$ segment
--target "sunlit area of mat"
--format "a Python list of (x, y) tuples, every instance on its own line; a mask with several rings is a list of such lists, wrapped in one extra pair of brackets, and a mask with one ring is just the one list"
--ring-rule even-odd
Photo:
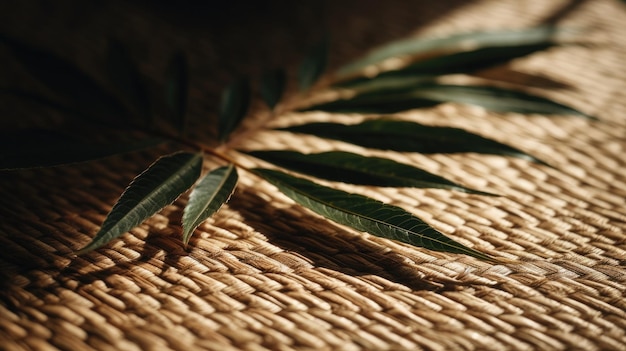
[(617, 0), (333, 1), (92, 1), (25, 1), (0, 3), (0, 140), (0, 350), (443, 350), (624, 350), (626, 343), (626, 2)]

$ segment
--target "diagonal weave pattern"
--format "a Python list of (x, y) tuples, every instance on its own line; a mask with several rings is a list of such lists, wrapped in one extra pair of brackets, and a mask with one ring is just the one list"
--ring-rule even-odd
[[(128, 181), (160, 155), (174, 150), (163, 148), (77, 165), (0, 174), (0, 349), (7, 350), (423, 350), (620, 350), (626, 345), (626, 222), (626, 120), (626, 6), (617, 0), (579, 1), (558, 23), (589, 28), (592, 45), (555, 48), (514, 62), (516, 70), (547, 76), (571, 85), (574, 89), (536, 91), (600, 117), (600, 123), (576, 118), (491, 114), (482, 109), (448, 104), (427, 110), (402, 113), (402, 119), (461, 127), (509, 143), (555, 165), (557, 170), (507, 158), (474, 155), (432, 156), (371, 151), (345, 144), (279, 132), (257, 131), (240, 140), (241, 149), (295, 149), (312, 152), (340, 149), (383, 156), (419, 166), (467, 186), (503, 194), (499, 199), (438, 190), (385, 189), (338, 185), (342, 189), (360, 193), (410, 210), (444, 233), (468, 245), (519, 262), (495, 265), (460, 256), (425, 251), (336, 226), (295, 205), (270, 186), (245, 173), (229, 204), (195, 231), (188, 253), (182, 249), (180, 220), (186, 196), (107, 247), (77, 258), (71, 253), (90, 240)], [(545, 20), (566, 1), (472, 1), (413, 31), (412, 35), (438, 35), (461, 31), (531, 26)], [(354, 20), (342, 39), (355, 41), (332, 52), (347, 59), (368, 48), (357, 27), (363, 24), (365, 33), (380, 24), (373, 17), (367, 24)], [(280, 126), (307, 121), (356, 122), (356, 117), (313, 113), (281, 116), (271, 125)], [(405, 17), (381, 27), (381, 35), (406, 35), (410, 20)], [(207, 79), (195, 86), (192, 96), (205, 97), (221, 88)], [(327, 17), (331, 30), (345, 24), (336, 17)], [(255, 161), (233, 153), (242, 163), (253, 166)], [(503, 72), (492, 70), (484, 74), (495, 78)], [(250, 58), (238, 56), (243, 67)], [(191, 110), (207, 108), (196, 103)], [(208, 158), (210, 168), (219, 165)]]

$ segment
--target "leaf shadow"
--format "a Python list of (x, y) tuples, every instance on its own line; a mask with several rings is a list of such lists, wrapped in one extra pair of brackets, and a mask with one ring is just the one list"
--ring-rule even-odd
[[(239, 190), (246, 193), (233, 197), (228, 204), (243, 217), (244, 222), (266, 237), (268, 241), (286, 251), (295, 252), (309, 260), (314, 267), (324, 268), (347, 275), (364, 277), (373, 275), (395, 283), (403, 285), (413, 290), (448, 290), (457, 288), (452, 281), (441, 282), (429, 280), (410, 263), (408, 258), (378, 245), (374, 242), (364, 239), (361, 235), (342, 228), (330, 221), (313, 214), (295, 204), (288, 208), (275, 207), (252, 191)], [(272, 225), (280, 221), (284, 225)]]

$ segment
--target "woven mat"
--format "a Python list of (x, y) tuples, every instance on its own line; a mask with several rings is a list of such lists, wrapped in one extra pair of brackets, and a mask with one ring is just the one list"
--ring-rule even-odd
[[(448, 104), (431, 109), (401, 114), (403, 118), (428, 123), (459, 126), (512, 144), (554, 164), (559, 171), (507, 158), (474, 155), (434, 156), (377, 152), (343, 144), (269, 131), (252, 132), (238, 147), (252, 149), (292, 148), (304, 151), (339, 149), (379, 155), (414, 164), (468, 186), (503, 194), (497, 199), (438, 190), (370, 188), (337, 184), (339, 188), (368, 195), (409, 210), (451, 237), (492, 254), (520, 261), (515, 264), (494, 265), (463, 256), (430, 252), (333, 225), (289, 201), (270, 186), (245, 173), (231, 201), (215, 217), (199, 227), (187, 253), (180, 245), (180, 218), (186, 197), (103, 249), (77, 258), (71, 252), (89, 241), (129, 180), (169, 148), (149, 151), (72, 166), (0, 174), (0, 350), (456, 350), (624, 350), (626, 343), (626, 156), (626, 7), (620, 0), (579, 1), (560, 14), (559, 23), (590, 28), (589, 39), (594, 45), (555, 48), (514, 62), (517, 71), (543, 75), (570, 84), (573, 89), (536, 90), (603, 119), (598, 123), (575, 118), (492, 114), (481, 109)], [(328, 25), (347, 44), (332, 50), (333, 58), (344, 61), (393, 36), (445, 34), (460, 31), (531, 26), (551, 18), (567, 1), (473, 1), (447, 9), (429, 21), (423, 16), (411, 26), (412, 1), (394, 11), (368, 0), (345, 20), (347, 5), (324, 3)], [(225, 73), (212, 80), (209, 71), (198, 70), (201, 79), (194, 80), (194, 101), (220, 90)], [(306, 120), (344, 120), (355, 117), (314, 114), (282, 116), (272, 123), (279, 125)], [(213, 51), (197, 46), (193, 63), (220, 61)], [(164, 40), (190, 48), (199, 43), (198, 37), (164, 36)], [(171, 29), (153, 15), (131, 17), (136, 25), (155, 20), (163, 33)], [(191, 102), (196, 115), (206, 116), (209, 102)], [(234, 55), (232, 65), (250, 66), (254, 58)], [(34, 38), (42, 37), (45, 28), (31, 28)], [(287, 49), (267, 54), (290, 57)], [(244, 164), (254, 161), (234, 154)], [(290, 45), (286, 36), (276, 44)], [(197, 34), (192, 24), (185, 30)], [(260, 106), (254, 116), (265, 113)]]

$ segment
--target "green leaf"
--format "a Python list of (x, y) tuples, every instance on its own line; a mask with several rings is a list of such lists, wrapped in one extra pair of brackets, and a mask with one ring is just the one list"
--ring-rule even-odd
[(389, 187), (402, 187), (433, 188), (454, 190), (472, 194), (489, 195), (494, 196), (496, 195), (467, 188), (441, 177), (415, 167), (388, 159), (376, 157), (369, 157), (341, 151), (335, 151), (313, 154), (304, 154), (293, 151), (253, 151), (248, 154), (290, 170), (311, 176), (329, 180), (361, 185)]
[(420, 98), (409, 91), (400, 91), (392, 90), (390, 91), (383, 91), (360, 94), (347, 99), (342, 99), (320, 104), (301, 109), (300, 111), (322, 111), (336, 113), (355, 113), (378, 114), (395, 113), (412, 109), (432, 107), (440, 104), (440, 102), (425, 98)]
[(501, 112), (513, 112), (529, 114), (558, 115), (570, 115), (595, 120), (596, 118), (570, 107), (542, 97), (519, 91), (490, 86), (469, 86), (434, 84), (422, 84), (409, 89), (389, 90), (361, 94), (351, 99), (339, 100), (307, 108), (305, 110), (319, 110), (331, 112), (358, 112), (381, 113), (392, 113), (414, 108), (428, 107), (447, 102), (453, 102), (480, 106), (492, 111)]
[(219, 115), (219, 122), (218, 137), (221, 142), (225, 142), (231, 133), (239, 124), (246, 114), (249, 106), (251, 94), (249, 83), (247, 78), (242, 78), (235, 81), (225, 89), (222, 94)]
[(495, 261), (491, 256), (465, 246), (447, 237), (417, 217), (399, 207), (388, 205), (367, 197), (330, 188), (277, 171), (265, 169), (255, 169), (252, 171), (267, 180), (295, 202), (335, 222), (384, 238), (391, 239), (432, 250), (446, 252), (463, 254), (489, 261)]
[(108, 77), (115, 88), (127, 99), (146, 122), (150, 122), (151, 118), (151, 109), (148, 91), (143, 77), (136, 63), (133, 59), (127, 46), (115, 39), (109, 39), (106, 62)]
[(282, 128), (280, 129), (293, 132), (310, 134), (325, 138), (339, 140), (371, 148), (408, 152), (417, 152), (426, 154), (441, 153), (462, 153), (471, 152), (515, 157), (546, 165), (546, 163), (520, 150), (490, 139), (474, 134), (462, 129), (449, 127), (429, 126), (412, 122), (387, 119), (379, 119), (366, 121), (355, 125), (348, 125), (332, 123), (314, 123)]
[(262, 74), (261, 81), (260, 92), (261, 96), (267, 105), (272, 109), (273, 109), (280, 100), (285, 89), (286, 81), (286, 75), (284, 69), (274, 69), (276, 70), (267, 71)]
[(470, 72), (505, 63), (513, 59), (529, 55), (536, 52), (544, 50), (555, 45), (553, 42), (544, 42), (536, 44), (511, 45), (481, 48), (480, 49), (452, 54), (425, 60), (417, 62), (397, 71), (391, 71), (387, 74), (403, 74), (407, 73), (418, 74), (437, 74), (435, 75), (458, 73)]
[(194, 184), (199, 177), (201, 172), (203, 157), (201, 153), (188, 153), (180, 152), (160, 158), (146, 170), (135, 178), (121, 196), (106, 218), (100, 230), (89, 244), (77, 252), (78, 255), (97, 249), (142, 223), (146, 219), (150, 217), (174, 201)]
[[(352, 80), (340, 83), (335, 85), (336, 87), (349, 89), (357, 94), (352, 99), (359, 99), (361, 94), (371, 97), (375, 94), (383, 94), (390, 91), (395, 92), (403, 90), (408, 90), (413, 87), (435, 82), (438, 76), (434, 75), (420, 74), (407, 74), (406, 75), (396, 74), (381, 74), (375, 77), (371, 78), (360, 77)], [(345, 103), (345, 100), (339, 100), (341, 103)], [(325, 106), (329, 104), (324, 104), (320, 106)], [(314, 106), (312, 109), (319, 108)], [(389, 73), (394, 72), (398, 71), (390, 71)]]
[(489, 86), (475, 86), (441, 85), (434, 84), (421, 86), (411, 91), (413, 95), (421, 99), (426, 99), (443, 103), (448, 101), (480, 106), (492, 111), (503, 112), (514, 112), (530, 114), (561, 115), (570, 115), (592, 119), (596, 118), (570, 107), (539, 96), (534, 95), (519, 91)]
[(182, 221), (184, 230), (183, 233), (183, 242), (186, 247), (194, 230), (204, 221), (211, 216), (227, 201), (234, 191), (238, 178), (236, 168), (231, 164), (212, 171), (203, 178), (190, 194), (189, 201), (184, 210)]
[(187, 58), (183, 52), (177, 52), (169, 60), (166, 71), (165, 88), (165, 101), (173, 120), (174, 124), (180, 132), (184, 132), (185, 118), (187, 111), (189, 83)]
[(0, 41), (7, 45), (29, 73), (57, 95), (63, 97), (85, 115), (103, 122), (110, 122), (111, 120), (126, 121), (127, 111), (123, 105), (112, 95), (103, 89), (94, 79), (87, 75), (76, 66), (48, 52), (37, 49), (15, 40), (0, 35)]
[(165, 140), (157, 138), (149, 138), (127, 142), (95, 143), (79, 139), (67, 134), (51, 130), (29, 128), (20, 130), (4, 131), (0, 133), (0, 170), (10, 170), (43, 167), (48, 167), (93, 160), (117, 154), (139, 150), (163, 143)]
[(362, 92), (406, 88), (432, 80), (435, 76), (440, 75), (460, 73), (470, 73), (493, 66), (505, 63), (515, 58), (525, 56), (535, 52), (543, 50), (554, 45), (550, 42), (536, 44), (513, 46), (489, 47), (437, 57), (416, 62), (400, 69), (383, 72), (372, 78), (358, 78), (336, 84), (336, 86), (349, 88)]
[(412, 38), (404, 39), (393, 42), (374, 50), (363, 58), (353, 62), (339, 69), (338, 74), (341, 77), (352, 75), (367, 67), (393, 57), (412, 55), (429, 58), (455, 52), (473, 50), (486, 47), (513, 46), (539, 44), (552, 41), (567, 32), (563, 29), (559, 29), (552, 26), (544, 26), (530, 29), (507, 31), (494, 31), (465, 33), (439, 38)]
[(323, 73), (326, 68), (328, 60), (329, 42), (328, 38), (325, 38), (311, 49), (308, 55), (301, 64), (299, 68), (297, 77), (300, 90), (305, 91), (309, 89), (319, 78)]

